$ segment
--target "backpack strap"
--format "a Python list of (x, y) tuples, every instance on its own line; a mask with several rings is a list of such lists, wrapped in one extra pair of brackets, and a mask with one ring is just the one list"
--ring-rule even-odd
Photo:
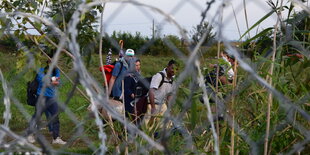
[(123, 67), (123, 63), (121, 61), (117, 61), (121, 64), (120, 71), (117, 76), (117, 77), (121, 74)]
[(159, 73), (161, 74), (162, 78), (162, 79), (159, 85), (158, 90), (163, 84), (164, 83), (168, 83), (172, 84), (173, 80), (169, 81), (165, 81), (164, 78), (165, 77), (164, 73), (160, 71)]

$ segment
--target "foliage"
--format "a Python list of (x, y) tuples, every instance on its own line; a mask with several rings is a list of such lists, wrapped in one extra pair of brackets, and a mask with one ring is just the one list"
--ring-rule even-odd
[[(10, 26), (14, 25), (16, 26), (16, 30), (14, 30), (14, 36), (20, 40), (18, 41), (25, 42), (26, 45), (30, 45), (28, 39), (28, 31), (27, 33), (28, 28), (25, 25), (30, 21), (28, 17), (18, 16), (18, 15), (13, 17), (7, 16), (5, 17), (7, 18), (1, 18), (0, 23), (0, 27), (4, 34), (4, 29), (6, 28), (11, 29), (11, 27), (7, 27), (8, 25)], [(7, 12), (9, 12), (8, 13), (17, 11), (34, 14), (39, 14), (39, 8), (43, 5), (43, 1), (42, 0), (36, 1), (29, 1), (31, 2), (17, 0), (13, 1), (3, 0), (3, 1), (0, 5), (0, 11)], [(7, 35), (11, 35), (8, 32)], [(13, 24), (16, 23), (18, 24)]]
[[(124, 44), (124, 49), (126, 49), (130, 48), (135, 50), (137, 55), (173, 55), (173, 49), (177, 48), (179, 50), (183, 52), (181, 53), (186, 53), (186, 47), (181, 45), (181, 40), (176, 36), (170, 35), (164, 38), (157, 38), (151, 39), (147, 37), (141, 35), (141, 33), (137, 32), (134, 35), (130, 33), (122, 32), (116, 32), (114, 31), (111, 35), (111, 36), (106, 35), (103, 39), (103, 51), (107, 52), (110, 47), (113, 51), (118, 51), (114, 53), (116, 53), (120, 50), (120, 46), (118, 44), (119, 40), (123, 40)], [(173, 47), (169, 47), (172, 43)]]
[[(118, 44), (118, 40), (124, 40), (124, 49), (130, 48), (134, 49), (138, 55), (141, 54), (158, 55), (162, 54), (165, 55), (169, 55), (173, 54), (173, 51), (166, 42), (171, 42), (175, 48), (179, 49), (182, 53), (186, 53), (186, 47), (182, 45), (180, 39), (176, 36), (168, 36), (164, 38), (159, 38), (151, 39), (142, 35), (138, 31), (134, 35), (127, 32), (114, 32), (109, 36), (107, 33), (103, 38), (103, 51), (107, 52), (110, 48), (114, 51), (118, 52), (120, 48)], [(51, 0), (53, 1), (47, 1), (47, 5), (42, 1), (34, 1), (30, 3), (27, 3), (23, 1), (15, 1), (12, 3), (6, 0), (0, 5), (0, 9), (9, 12), (16, 10), (30, 13), (48, 18), (61, 30), (65, 32), (67, 31), (67, 27), (74, 12), (82, 1), (71, 1), (67, 0), (61, 1)], [(98, 30), (98, 12), (102, 11), (102, 6), (97, 6), (82, 14), (82, 15), (77, 26), (78, 31), (78, 35), (77, 39), (80, 46), (82, 55), (90, 55), (93, 53), (98, 53), (98, 38), (99, 34)], [(18, 38), (18, 42), (21, 42), (30, 48), (34, 45), (33, 41), (29, 37), (25, 24), (30, 24), (35, 27), (38, 31), (43, 33), (57, 44), (59, 38), (59, 34), (55, 34), (51, 29), (38, 22), (33, 21), (27, 17), (17, 16), (0, 20), (1, 28), (2, 32), (8, 23), (12, 25), (15, 20), (19, 21), (18, 28), (14, 32), (14, 36)], [(44, 39), (39, 39), (38, 43), (48, 46), (47, 50), (55, 50), (54, 46)], [(11, 38), (3, 39), (2, 43), (12, 45), (15, 40), (12, 42)], [(48, 7), (47, 11), (39, 10), (44, 7)]]
[[(86, 54), (93, 53), (97, 48), (97, 43), (96, 38), (99, 34), (97, 30), (97, 14), (98, 8), (92, 8), (91, 10), (82, 14), (79, 24), (77, 26), (78, 33), (78, 37), (77, 38), (81, 48), (81, 52), (84, 56)], [(81, 0), (75, 1), (66, 0), (60, 1), (56, 0), (52, 0), (51, 2), (50, 0), (48, 6), (50, 6), (51, 11), (46, 12), (46, 16), (51, 19), (53, 20), (53, 22), (57, 27), (65, 32), (67, 31), (68, 25), (74, 12), (76, 11), (78, 7), (82, 2)], [(53, 39), (54, 38), (59, 39), (59, 35), (54, 36), (50, 29), (49, 28), (46, 30), (48, 34), (51, 34)]]
[[(15, 52), (16, 48), (15, 50), (16, 47), (16, 44), (13, 38), (7, 35), (2, 35), (0, 39), (0, 45), (11, 48), (12, 49), (13, 48)], [(12, 51), (11, 49), (10, 51)]]
[(213, 32), (213, 26), (207, 22), (203, 22), (201, 26), (200, 24), (193, 28), (192, 33), (191, 31), (192, 35), (191, 37), (193, 41), (193, 44), (197, 44), (201, 39), (206, 32), (207, 34), (206, 39), (204, 40), (202, 45), (204, 46), (212, 44), (215, 40), (216, 33)]
[[(302, 46), (309, 47), (309, 43), (310, 39), (309, 35), (310, 31), (310, 20), (308, 12), (302, 11), (295, 14), (294, 13), (291, 17), (286, 20), (286, 26), (282, 28), (285, 35), (285, 39), (288, 43), (286, 49), (285, 54), (297, 53), (298, 52), (302, 54), (306, 54), (307, 52), (300, 48), (298, 47)], [(290, 44), (291, 41), (294, 40), (294, 43)], [(305, 50), (309, 50), (309, 48), (305, 48)]]
[[(247, 38), (243, 43), (240, 50), (252, 59), (252, 63), (260, 77), (264, 78), (268, 75), (272, 77), (274, 87), (296, 106), (309, 113), (308, 97), (310, 86), (310, 78), (309, 43), (309, 17), (304, 11), (292, 15), (293, 5), (282, 9), (289, 9), (289, 16), (278, 30), (276, 41), (277, 45), (276, 49), (277, 53), (275, 62), (270, 62), (270, 54), (273, 49), (273, 37), (275, 29), (272, 27), (266, 28), (251, 38)], [(237, 91), (234, 100), (236, 105), (232, 106), (231, 100), (225, 100), (228, 114), (235, 113), (235, 120), (240, 127), (240, 131), (247, 133), (247, 140), (239, 133), (235, 131), (239, 135), (235, 137), (235, 149), (241, 154), (249, 154), (250, 148), (247, 142), (248, 138), (258, 145), (258, 151), (263, 150), (263, 144), (266, 128), (266, 115), (269, 93), (266, 88), (257, 83), (253, 77), (238, 67)], [(1, 18), (1, 36), (5, 45), (14, 46), (17, 37), (19, 43), (23, 43), (28, 50), (20, 48), (18, 52), (0, 52), (0, 68), (13, 90), (13, 94), (23, 105), (12, 104), (12, 117), (10, 127), (13, 131), (21, 134), (27, 125), (27, 119), (20, 116), (19, 106), (26, 108), (26, 112), (33, 113), (34, 109), (24, 104), (26, 83), (36, 68), (27, 68), (28, 61), (26, 52), (34, 53), (38, 50), (31, 40), (38, 40), (43, 44), (47, 44), (48, 51), (52, 49), (48, 42), (43, 39), (44, 35), (35, 37), (27, 35), (24, 25), (29, 20), (25, 17), (15, 17), (23, 24), (18, 24), (13, 36), (3, 36), (5, 24), (13, 24), (13, 18)], [(191, 77), (185, 80), (178, 89), (176, 103), (172, 108), (172, 115), (184, 116), (180, 118), (187, 132), (193, 136), (193, 145), (197, 150), (188, 149), (185, 142), (189, 139), (177, 133), (171, 134), (164, 139), (154, 139), (165, 144), (168, 149), (179, 154), (206, 153), (214, 153), (210, 128), (210, 124), (207, 120), (207, 115), (206, 105), (199, 102), (201, 91), (198, 86), (193, 86), (188, 83), (196, 80)], [(187, 55), (186, 47), (177, 36), (167, 36), (163, 38), (147, 38), (138, 33), (132, 34), (125, 32), (115, 32), (111, 35), (104, 35), (103, 40), (103, 52), (111, 48), (117, 52), (120, 48), (117, 41), (124, 40), (124, 49), (133, 48), (141, 59), (142, 76), (150, 76), (163, 69), (168, 61), (175, 57), (172, 52), (179, 51)], [(87, 147), (90, 145), (99, 146), (98, 130), (93, 119), (88, 117), (87, 107), (89, 103), (79, 93), (75, 92), (72, 98), (68, 98), (68, 94), (74, 88), (69, 81), (63, 78), (60, 90), (60, 101), (67, 103), (68, 107), (84, 129), (82, 137), (77, 131), (77, 126), (68, 115), (60, 114), (63, 134), (65, 139), (73, 138), (74, 142), (69, 148), (63, 151), (89, 154), (94, 153)], [(284, 110), (283, 104), (275, 98), (271, 110), (271, 130), (275, 131), (269, 138), (270, 154), (285, 153), (297, 143), (307, 138), (294, 123), (300, 123), (308, 131), (310, 127), (309, 123), (301, 114), (294, 111), (294, 116)], [(78, 39), (83, 56), (90, 56), (86, 63), (90, 64), (88, 70), (98, 82), (102, 84), (102, 74), (98, 71), (99, 59), (97, 54), (98, 44), (98, 33), (94, 24), (96, 20), (96, 11), (103, 8), (97, 7), (83, 15), (78, 25), (79, 35)], [(53, 0), (48, 2), (51, 10), (47, 15), (58, 26), (65, 31), (72, 14), (81, 1), (59, 1)], [(201, 65), (206, 68), (209, 63), (218, 62), (212, 58), (217, 54), (217, 45), (209, 46), (215, 35), (212, 31), (212, 26), (206, 23), (193, 29), (195, 32), (192, 37), (196, 45), (204, 32), (209, 34), (204, 44), (210, 47), (200, 49), (203, 56), (207, 58)], [(105, 130), (109, 138), (107, 142), (108, 153), (114, 153), (116, 147), (128, 146), (131, 152), (148, 145), (141, 137), (136, 136), (136, 141), (139, 145), (128, 145), (125, 139), (124, 128), (120, 123), (114, 122), (118, 137), (113, 141), (111, 129), (107, 124)], [(0, 5), (0, 9), (9, 12), (15, 11), (15, 7), (22, 11), (37, 14), (41, 13), (39, 9), (43, 4), (43, 0), (33, 1), (14, 1), (12, 5), (5, 0)], [(220, 149), (223, 154), (229, 154), (231, 129), (226, 122), (221, 120), (219, 134), (221, 142)], [(242, 37), (276, 12), (281, 11), (278, 5), (269, 2), (273, 9), (246, 31)], [(61, 57), (58, 63), (71, 78), (76, 76), (72, 72), (72, 62)], [(222, 86), (218, 94), (221, 99), (227, 97), (233, 89), (232, 86)], [(151, 137), (158, 131), (141, 126), (142, 130)], [(43, 58), (41, 54), (34, 54), (38, 66), (42, 66)], [(45, 33), (57, 42), (58, 38), (50, 30), (46, 29)], [(275, 71), (273, 75), (269, 75), (270, 64), (275, 63)], [(91, 144), (87, 144), (81, 140), (84, 135), (91, 140)], [(42, 131), (46, 137), (51, 138), (49, 133)], [(161, 152), (150, 150), (151, 154), (158, 154)], [(45, 27), (38, 23), (34, 23), (39, 28)], [(3, 90), (0, 89), (0, 97), (3, 98)], [(0, 112), (3, 112), (5, 107), (1, 105)], [(215, 103), (211, 103), (211, 108), (215, 107)], [(310, 146), (305, 144), (306, 151)], [(300, 53), (302, 56), (290, 54)], [(188, 89), (189, 85), (195, 89)], [(219, 49), (224, 49), (223, 44)], [(115, 58), (118, 53), (113, 53)], [(184, 65), (179, 70), (184, 69)], [(138, 54), (146, 54), (144, 56)], [(3, 123), (3, 118), (0, 119)]]
[[(124, 44), (124, 49), (133, 49), (137, 52), (135, 53), (141, 54), (143, 53), (142, 49), (139, 49), (146, 43), (148, 39), (147, 37), (143, 37), (140, 32), (136, 32), (135, 35), (134, 35), (130, 33), (122, 32), (118, 32), (114, 31), (111, 35), (110, 38), (114, 40), (106, 40), (106, 41), (103, 48), (105, 48), (109, 47), (109, 43), (113, 48), (111, 49), (114, 50), (119, 51), (120, 47), (119, 48), (118, 42), (121, 40), (123, 40)], [(108, 51), (107, 48), (106, 51)]]
[[(261, 77), (267, 77), (271, 63), (275, 63), (275, 70), (272, 76), (273, 84), (275, 88), (293, 101), (297, 101), (305, 95), (309, 87), (309, 78), (304, 78), (309, 76), (309, 61), (306, 53), (309, 48), (307, 32), (309, 28), (306, 23), (309, 21), (308, 16), (306, 16), (301, 12), (296, 15), (292, 15), (289, 19), (285, 21), (277, 31), (276, 38), (277, 52), (275, 62), (271, 62), (269, 59), (273, 50), (274, 28), (266, 28), (252, 38), (248, 38), (242, 45), (244, 53), (252, 58), (256, 68)], [(243, 91), (238, 96), (236, 100), (239, 106), (238, 108), (234, 108), (238, 114), (238, 119), (241, 124), (245, 124), (247, 122), (251, 126), (248, 131), (253, 139), (258, 140), (259, 143), (263, 143), (260, 137), (265, 136), (266, 125), (265, 121), (267, 117), (263, 113), (267, 110), (266, 106), (268, 98), (268, 93), (262, 93), (266, 90), (252, 82), (250, 85), (245, 88), (248, 91)], [(290, 128), (290, 132), (285, 132), (290, 126), (289, 124), (286, 129), (279, 130), (285, 134), (275, 134), (271, 136), (271, 153), (281, 152), (288, 148), (295, 141), (304, 138), (303, 136), (299, 135), (299, 131)], [(271, 130), (277, 127), (286, 120), (288, 114), (284, 112), (283, 107), (277, 100), (274, 100), (271, 113)], [(271, 15), (271, 11), (249, 29), (252, 29)], [(270, 4), (272, 7), (274, 12), (280, 11), (278, 4), (273, 4), (270, 0)], [(244, 97), (247, 92), (252, 92), (250, 96)], [(304, 56), (294, 55), (297, 53), (300, 53)], [(239, 76), (238, 80), (243, 81), (242, 77)], [(291, 7), (286, 7), (285, 5), (284, 9), (291, 9)], [(310, 126), (305, 125), (307, 129)], [(303, 73), (299, 72), (303, 69)], [(243, 73), (238, 72), (239, 75)], [(282, 138), (285, 135), (286, 138)], [(300, 107), (305, 108), (305, 106)]]

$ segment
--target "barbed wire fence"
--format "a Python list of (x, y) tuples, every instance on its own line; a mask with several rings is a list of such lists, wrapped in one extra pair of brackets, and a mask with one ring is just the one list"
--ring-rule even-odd
[[(105, 89), (102, 88), (100, 83), (94, 79), (92, 75), (86, 67), (80, 52), (80, 46), (77, 41), (78, 30), (77, 25), (80, 21), (81, 15), (94, 6), (101, 6), (112, 2), (136, 6), (138, 8), (150, 18), (154, 17), (148, 12), (153, 11), (165, 17), (161, 24), (168, 21), (176, 26), (182, 36), (187, 42), (191, 41), (180, 24), (174, 20), (171, 14), (165, 12), (158, 8), (137, 1), (125, 0), (104, 0), (87, 3), (82, 3), (73, 14), (69, 23), (67, 33), (61, 30), (49, 20), (43, 17), (14, 10), (13, 12), (1, 12), (0, 17), (4, 17), (8, 16), (12, 17), (19, 16), (31, 18), (33, 20), (42, 23), (47, 27), (53, 29), (53, 32), (60, 36), (58, 45), (46, 36), (46, 40), (57, 47), (56, 55), (52, 58), (52, 63), (47, 73), (52, 73), (52, 68), (56, 66), (59, 60), (61, 52), (65, 52), (72, 58), (73, 64), (73, 69), (77, 75), (77, 79), (71, 80), (74, 86), (72, 92), (76, 90), (79, 82), (87, 94), (84, 94), (92, 106), (91, 110), (94, 114), (95, 118), (94, 120), (98, 129), (99, 145), (95, 144), (92, 139), (86, 136), (86, 132), (75, 114), (67, 105), (73, 93), (67, 98), (65, 103), (60, 103), (60, 107), (76, 126), (77, 130), (68, 140), (68, 144), (61, 148), (54, 148), (41, 133), (38, 138), (39, 146), (29, 143), (24, 136), (10, 129), (10, 123), (12, 123), (12, 104), (16, 105), (21, 113), (22, 117), (26, 117), (29, 122), (31, 117), (25, 108), (23, 103), (14, 97), (12, 89), (12, 84), (20, 78), (27, 72), (34, 68), (34, 57), (26, 46), (16, 37), (14, 39), (20, 49), (26, 53), (27, 59), (27, 64), (19, 74), (13, 79), (5, 79), (0, 68), (0, 74), (3, 92), (2, 96), (4, 108), (3, 117), (4, 123), (0, 125), (0, 143), (3, 154), (7, 154), (19, 152), (30, 152), (34, 154), (70, 154), (67, 150), (79, 136), (88, 145), (87, 147), (95, 154), (105, 154), (109, 152), (107, 139), (111, 136), (106, 131), (106, 124), (103, 124), (102, 119), (96, 105), (100, 103), (114, 119), (121, 123), (128, 131), (128, 141), (132, 141), (130, 145), (133, 145), (139, 149), (132, 152), (138, 154), (148, 154), (154, 150), (167, 154), (174, 154), (169, 148), (166, 142), (173, 131), (168, 126), (170, 121), (176, 126), (178, 126), (185, 143), (186, 148), (180, 150), (178, 153), (185, 154), (189, 150), (195, 154), (199, 154), (194, 136), (196, 131), (191, 131), (185, 126), (184, 119), (190, 109), (194, 94), (198, 88), (202, 90), (203, 94), (204, 105), (207, 110), (205, 124), (200, 127), (205, 131), (210, 128), (210, 135), (205, 140), (208, 145), (210, 151), (214, 151), (215, 154), (221, 154), (221, 148), (223, 144), (220, 139), (218, 122), (215, 122), (212, 117), (211, 106), (206, 89), (200, 56), (201, 47), (208, 33), (204, 33), (199, 42), (192, 48), (188, 48), (189, 55), (187, 56), (180, 52), (174, 44), (168, 40), (163, 40), (185, 64), (184, 68), (180, 73), (176, 81), (176, 88), (181, 88), (185, 80), (189, 78), (194, 79), (188, 84), (190, 93), (187, 100), (183, 101), (183, 108), (181, 112), (176, 115), (169, 112), (176, 106), (178, 90), (174, 93), (173, 100), (168, 104), (168, 109), (163, 118), (164, 122), (163, 133), (158, 141), (152, 137), (126, 119), (112, 108), (108, 103), (108, 97)], [(273, 86), (270, 82), (259, 75), (251, 63), (262, 63), (260, 62), (250, 62), (245, 56), (241, 54), (240, 49), (233, 46), (227, 37), (223, 36), (223, 28), (228, 21), (223, 21), (222, 17), (224, 8), (230, 6), (229, 0), (225, 0), (217, 9), (217, 12), (210, 22), (217, 26), (217, 39), (226, 47), (226, 52), (234, 56), (238, 62), (241, 69), (245, 71), (248, 75), (243, 81), (238, 81), (234, 90), (229, 95), (224, 98), (220, 98), (215, 95), (211, 96), (216, 102), (221, 111), (225, 111), (225, 121), (231, 130), (241, 138), (239, 140), (244, 142), (248, 146), (249, 154), (261, 154), (262, 145), (267, 143), (274, 135), (286, 128), (288, 125), (293, 127), (303, 138), (299, 141), (295, 141), (293, 145), (284, 153), (291, 154), (301, 152), (305, 147), (309, 147), (310, 135), (309, 126), (293, 119), (295, 114), (294, 111), (301, 115), (303, 121), (310, 123), (310, 116), (308, 111), (300, 106), (309, 100), (309, 94), (305, 94), (305, 97), (298, 101), (293, 101), (287, 96)], [(236, 96), (244, 91), (254, 81), (274, 96), (286, 117), (271, 129), (266, 135), (262, 135), (259, 139), (254, 139), (235, 118), (238, 114), (232, 113), (227, 105)], [(214, 5), (215, 1), (211, 0), (206, 2), (205, 8), (201, 15), (201, 20), (200, 25), (203, 25), (210, 10)], [(303, 3), (297, 0), (290, 1), (300, 7), (310, 15), (310, 8)], [(125, 147), (118, 146), (129, 146), (128, 142), (124, 142), (117, 146), (114, 153), (128, 152)], [(194, 1), (181, 0), (175, 8), (176, 12), (179, 6), (186, 5), (192, 5), (197, 6)], [(141, 147), (140, 139), (136, 137), (144, 139), (147, 143)], [(309, 49), (304, 49), (305, 56), (309, 57)], [(10, 32), (13, 28), (7, 24), (6, 31)], [(273, 52), (276, 52), (277, 45), (275, 43)], [(255, 4), (260, 5), (261, 1), (254, 1)], [(104, 29), (101, 29), (101, 35), (105, 34)], [(239, 6), (237, 10), (241, 11), (243, 6)], [(9, 137), (14, 140), (8, 140), (4, 137)], [(228, 20), (233, 20), (233, 18), (228, 18)], [(101, 22), (101, 26), (105, 23)], [(152, 44), (152, 41), (147, 44)]]

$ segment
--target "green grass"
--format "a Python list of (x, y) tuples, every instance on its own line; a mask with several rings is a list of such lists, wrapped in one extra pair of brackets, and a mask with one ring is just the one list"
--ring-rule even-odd
[[(188, 149), (185, 138), (177, 134), (173, 134), (169, 136), (166, 142), (167, 146), (171, 152), (180, 154), (203, 153), (208, 153), (212, 152), (213, 146), (212, 136), (207, 118), (206, 106), (200, 103), (198, 99), (201, 92), (199, 88), (194, 92), (189, 91), (188, 83), (193, 79), (189, 78), (179, 87), (176, 103), (172, 110), (172, 115), (176, 116), (184, 111), (184, 107), (189, 106), (184, 104), (192, 92), (193, 97), (188, 104), (191, 104), (182, 119), (184, 125), (188, 131), (192, 135), (193, 145), (198, 149), (194, 150)], [(235, 107), (230, 107), (230, 101), (225, 104), (236, 113), (236, 120), (243, 131), (247, 132), (251, 139), (256, 142), (260, 141), (265, 133), (266, 125), (266, 115), (268, 94), (265, 88), (250, 79), (248, 86), (242, 89), (236, 97)], [(62, 148), (61, 146), (53, 145), (54, 149), (73, 153), (90, 154), (94, 152), (89, 145), (82, 140), (82, 136), (90, 140), (93, 147), (98, 148), (100, 144), (100, 140), (98, 137), (98, 129), (94, 119), (90, 117), (87, 108), (88, 102), (79, 92), (75, 91), (73, 96), (68, 103), (68, 108), (74, 115), (83, 129), (83, 134), (77, 134), (77, 127), (70, 117), (63, 112), (60, 114), (61, 136), (66, 140), (71, 140), (74, 142), (67, 148)], [(30, 80), (33, 73), (32, 68), (23, 73), (25, 65), (15, 65), (24, 63), (22, 58), (8, 53), (0, 52), (0, 66), (5, 78), (13, 90), (13, 96), (19, 101), (30, 117), (34, 111), (34, 108), (26, 105), (26, 82)], [(287, 67), (282, 67), (283, 71), (274, 77), (280, 79), (274, 81), (275, 87), (286, 96), (289, 96), (293, 101), (297, 101), (303, 97), (309, 89), (309, 71), (310, 67), (304, 67), (304, 63), (297, 63)], [(145, 140), (140, 137), (136, 138), (137, 145), (125, 143), (124, 129), (120, 123), (114, 121), (114, 127), (119, 139), (114, 139), (110, 126), (106, 126), (104, 130), (107, 136), (107, 140), (108, 154), (115, 153), (117, 145), (122, 151), (125, 146), (129, 147), (130, 152), (134, 152), (140, 147), (148, 148), (149, 146)], [(286, 130), (278, 131), (272, 139), (272, 153), (277, 153), (283, 151), (287, 147), (291, 148), (293, 144), (306, 138), (291, 126)], [(142, 75), (146, 77), (153, 75), (164, 68), (169, 60), (174, 57), (148, 56), (140, 56), (141, 62)], [(11, 101), (11, 109), (12, 115), (9, 125), (11, 130), (18, 134), (23, 134), (28, 124), (27, 118), (23, 115), (15, 102)], [(222, 154), (228, 154), (229, 150), (231, 129), (226, 122), (220, 122), (220, 136), (221, 144), (220, 149)], [(271, 126), (274, 127), (280, 122), (284, 120), (286, 115), (277, 100), (274, 100), (271, 116)], [(97, 80), (99, 84), (103, 83), (101, 72), (99, 70), (99, 58), (95, 53), (89, 63), (88, 72)], [(73, 85), (61, 74), (61, 86), (59, 89), (59, 98), (62, 103), (66, 101)], [(249, 154), (250, 148), (242, 137), (236, 136), (235, 148), (242, 154)], [(76, 76), (72, 71), (72, 63), (65, 58), (62, 58), (58, 65), (72, 78)], [(238, 77), (238, 84), (242, 83), (248, 78), (247, 74), (239, 68)], [(309, 129), (310, 124), (303, 119), (300, 114), (296, 114), (296, 119), (307, 129)], [(268, 66), (267, 61), (260, 66), (258, 73), (264, 77)], [(143, 126), (142, 130), (152, 138), (155, 131)], [(229, 86), (220, 88), (224, 95), (231, 91), (232, 87)], [(42, 130), (48, 141), (51, 141), (51, 136), (46, 130)], [(150, 154), (163, 154), (153, 148), (149, 148)], [(0, 89), (0, 95), (2, 103), (4, 94), (3, 89)], [(202, 66), (207, 66), (212, 60), (207, 59)], [(4, 112), (6, 106), (0, 106), (0, 114)], [(309, 106), (300, 106), (306, 111), (310, 111)], [(185, 64), (181, 63), (179, 74)], [(310, 145), (306, 145), (306, 150), (309, 150)], [(3, 123), (4, 119), (1, 117), (0, 122)], [(45, 115), (41, 118), (45, 121)], [(8, 136), (5, 140), (11, 140)], [(154, 139), (160, 143), (160, 139)], [(80, 85), (78, 87), (84, 91)], [(305, 72), (300, 71), (304, 68)]]
[[(26, 109), (29, 117), (34, 113), (34, 107), (28, 106), (26, 103), (26, 85), (27, 81), (32, 80), (27, 77), (32, 77), (33, 71), (27, 72), (18, 72), (24, 68), (16, 68), (16, 57), (14, 57), (10, 54), (0, 52), (1, 60), (1, 65), (0, 63), (1, 71), (3, 72), (6, 79), (9, 84), (13, 89), (13, 94), (16, 99), (20, 102), (22, 107)], [(93, 118), (89, 118), (89, 113), (87, 109), (89, 102), (78, 92), (76, 90), (73, 96), (68, 103), (68, 109), (73, 112), (76, 118), (75, 119), (79, 120), (85, 130), (83, 136), (87, 136), (96, 146), (99, 142), (98, 135), (98, 130)], [(142, 74), (145, 76), (150, 76), (163, 69), (171, 58), (167, 57), (162, 57), (144, 56), (140, 58), (142, 62)], [(15, 132), (22, 134), (24, 133), (27, 127), (28, 123), (27, 119), (20, 113), (19, 108), (16, 107), (14, 102), (11, 102), (11, 107), (12, 117), (10, 120), (10, 128)], [(60, 132), (63, 139), (70, 139), (72, 135), (76, 133), (76, 126), (68, 116), (63, 111), (60, 116), (61, 131)], [(70, 91), (72, 90), (73, 86), (62, 74), (61, 76), (61, 85), (58, 92), (60, 102), (64, 103), (66, 101)], [(89, 71), (93, 76), (99, 83), (103, 83), (101, 71), (100, 73), (99, 68), (99, 60), (98, 55), (94, 55), (90, 63)], [(91, 152), (87, 145), (80, 138), (82, 137), (76, 137), (73, 144), (66, 151), (72, 152), (85, 153), (87, 154)], [(74, 75), (69, 67), (72, 67), (71, 63), (65, 66), (66, 62), (60, 61), (59, 66), (68, 73), (72, 79)], [(51, 136), (48, 132), (42, 131), (49, 141), (51, 141)], [(5, 111), (4, 106), (0, 106), (0, 112), (2, 113)], [(1, 99), (4, 95), (2, 88), (0, 93)], [(0, 117), (0, 122), (4, 122), (4, 119)], [(42, 116), (42, 120), (45, 121), (45, 116)], [(106, 129), (107, 132), (112, 132), (108, 129)], [(122, 130), (120, 125), (118, 130)], [(156, 60), (156, 62), (150, 61), (152, 60)], [(1, 88), (3, 83), (0, 83)], [(41, 62), (45, 62), (42, 59)], [(112, 133), (106, 133), (108, 135)]]

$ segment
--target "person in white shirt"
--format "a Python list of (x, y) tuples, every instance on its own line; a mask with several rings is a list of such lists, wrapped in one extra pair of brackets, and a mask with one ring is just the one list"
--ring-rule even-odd
[(228, 54), (223, 52), (221, 52), (222, 59), (226, 62), (224, 66), (224, 73), (225, 71), (227, 75), (227, 79), (226, 76), (221, 76), (220, 78), (220, 82), (221, 80), (222, 84), (230, 84), (232, 81), (235, 74), (233, 68), (234, 63), (235, 59), (234, 61), (233, 57), (228, 56)]
[(148, 124), (152, 125), (154, 121), (156, 121), (158, 117), (158, 116), (162, 116), (167, 109), (167, 105), (166, 104), (171, 100), (175, 85), (174, 86), (173, 78), (175, 74), (175, 70), (177, 69), (177, 65), (176, 61), (172, 60), (171, 59), (164, 70), (159, 72), (153, 76), (150, 84), (150, 88), (148, 93), (149, 97), (149, 102), (148, 107), (147, 114), (144, 119), (145, 119), (145, 123)]
[[(219, 66), (216, 65), (218, 64), (209, 64), (209, 67), (214, 69), (212, 71), (207, 74), (205, 78), (206, 82), (206, 89), (207, 93), (210, 98), (209, 102), (213, 103), (215, 102), (214, 97), (215, 97), (215, 93), (214, 89), (216, 86), (217, 71), (217, 67), (219, 67), (218, 78), (218, 87), (220, 87), (224, 85), (232, 84), (233, 79), (235, 75), (233, 68), (235, 64), (235, 59), (231, 56), (224, 52), (221, 52), (220, 55), (221, 55), (221, 59), (219, 61)], [(217, 109), (217, 115), (213, 114), (213, 120), (219, 119), (219, 120), (223, 119), (224, 114), (223, 109), (222, 107), (218, 105), (218, 107), (212, 106), (211, 107), (211, 111), (215, 113), (215, 109)], [(201, 103), (204, 103), (203, 98), (203, 96), (199, 96), (201, 97), (199, 98)], [(221, 94), (223, 93), (218, 93)]]

